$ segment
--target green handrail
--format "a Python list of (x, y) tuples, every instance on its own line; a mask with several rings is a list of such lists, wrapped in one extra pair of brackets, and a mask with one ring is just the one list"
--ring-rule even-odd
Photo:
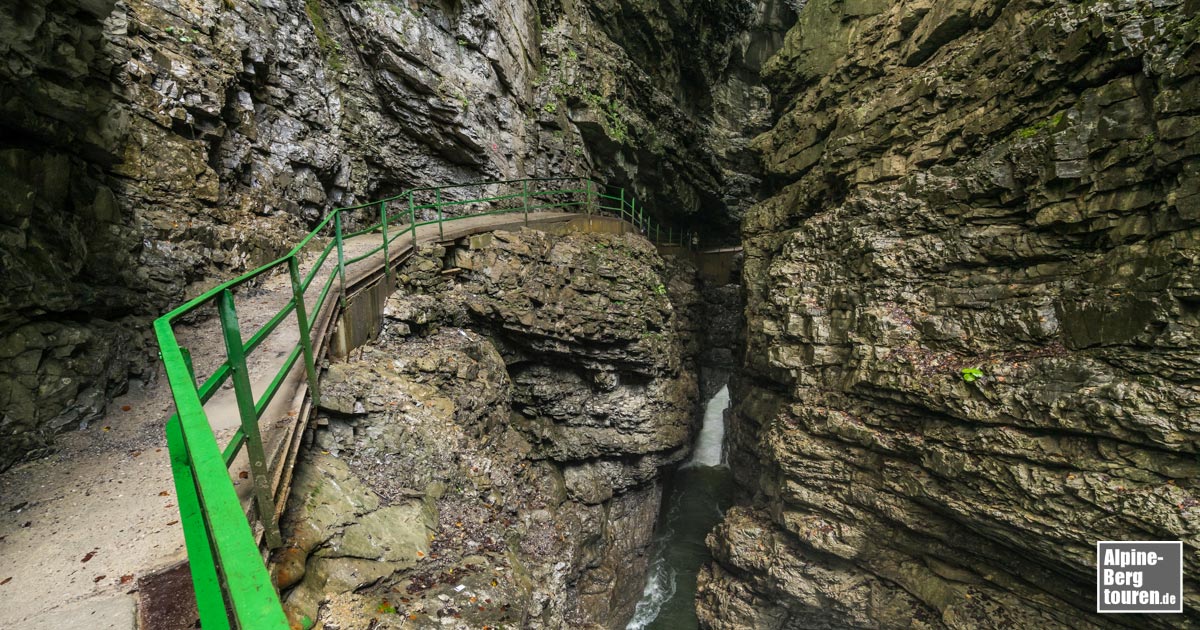
[[(282, 545), (270, 472), (259, 426), (262, 416), (295, 364), (302, 358), (313, 406), (319, 403), (319, 383), (312, 334), (336, 278), (339, 282), (336, 305), (345, 307), (347, 267), (382, 252), (385, 276), (391, 283), (392, 257), (400, 251), (390, 246), (407, 232), (415, 252), (418, 227), (437, 224), (440, 239), (445, 239), (444, 223), (474, 216), (521, 213), (528, 224), (530, 212), (557, 209), (615, 216), (660, 245), (688, 246), (689, 232), (668, 228), (666, 241), (661, 240), (661, 227), (644, 214), (644, 208), (619, 188), (606, 195), (606, 188), (582, 177), (536, 178), (415, 188), (381, 200), (333, 210), (283, 257), (212, 288), (156, 319), (153, 325), (177, 412), (166, 424), (166, 436), (187, 552), (202, 626), (211, 629), (287, 630), (288, 623), (228, 469), (244, 447), (247, 451), (256, 513), (269, 549)], [(224, 359), (202, 383), (197, 381), (190, 353), (175, 336), (174, 324), (181, 318), (212, 303), (218, 308), (225, 351)], [(290, 300), (245, 340), (241, 332), (234, 289), (285, 265), (292, 289)], [(289, 316), (294, 314), (299, 337), (269, 385), (256, 400), (250, 380), (247, 359)], [(229, 379), (233, 383), (240, 424), (229, 443), (221, 449), (203, 407)], [(311, 270), (301, 275), (299, 254), (333, 223), (333, 234)], [(346, 214), (378, 208), (378, 223), (344, 235)], [(346, 258), (347, 240), (379, 231), (381, 244), (365, 253)], [(322, 285), (310, 310), (306, 294), (336, 249), (336, 265)], [(498, 188), (519, 186), (520, 193), (468, 197), (457, 193), (473, 187)], [(389, 203), (403, 201), (407, 211), (389, 217)], [(417, 221), (417, 211), (436, 210), (436, 220)], [(432, 192), (433, 203), (414, 203), (414, 196)], [(468, 209), (483, 204), (486, 211), (471, 213)], [(521, 205), (494, 208), (517, 199)]]

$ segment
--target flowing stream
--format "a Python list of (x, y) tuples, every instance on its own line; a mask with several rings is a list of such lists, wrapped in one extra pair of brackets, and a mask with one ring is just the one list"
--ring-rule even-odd
[(698, 627), (694, 603), (698, 569), (711, 558), (704, 541), (706, 535), (720, 520), (732, 497), (732, 480), (730, 472), (723, 463), (724, 411), (729, 405), (729, 390), (724, 386), (706, 405), (703, 425), (692, 459), (675, 471), (665, 482), (663, 508), (653, 546), (653, 558), (643, 595), (626, 630), (690, 630)]

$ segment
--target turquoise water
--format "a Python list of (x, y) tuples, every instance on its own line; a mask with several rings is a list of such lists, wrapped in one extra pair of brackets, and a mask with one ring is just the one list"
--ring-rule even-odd
[(728, 403), (728, 393), (724, 389), (707, 405), (704, 425), (693, 459), (668, 477), (665, 483), (663, 507), (653, 547), (653, 558), (644, 593), (626, 630), (690, 630), (698, 627), (694, 604), (697, 574), (700, 567), (711, 558), (704, 541), (707, 534), (718, 522), (732, 501), (732, 476), (727, 467), (721, 464), (721, 444), (723, 440), (723, 412)]

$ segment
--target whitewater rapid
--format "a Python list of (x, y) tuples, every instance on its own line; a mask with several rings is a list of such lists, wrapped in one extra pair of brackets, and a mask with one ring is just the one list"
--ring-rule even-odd
[(723, 386), (706, 404), (702, 427), (692, 458), (686, 463), (684, 467), (699, 466), (718, 466), (723, 464), (723, 448), (725, 427), (724, 414), (729, 405), (730, 398), (728, 386)]
[(706, 404), (702, 428), (691, 459), (677, 470), (668, 481), (664, 497), (663, 515), (656, 532), (652, 558), (642, 598), (625, 630), (644, 630), (657, 627), (682, 630), (696, 627), (693, 602), (698, 569), (709, 557), (703, 538), (721, 517), (729, 495), (729, 471), (723, 464), (724, 413), (730, 401), (728, 387), (723, 387)]

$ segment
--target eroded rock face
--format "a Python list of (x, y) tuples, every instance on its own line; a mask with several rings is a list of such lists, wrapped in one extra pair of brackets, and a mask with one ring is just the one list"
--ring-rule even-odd
[(130, 225), (105, 169), (120, 159), (120, 145), (129, 121), (116, 110), (107, 78), (114, 68), (103, 21), (115, 5), (108, 1), (30, 1), (0, 6), (0, 162), (0, 345), (0, 470), (21, 456), (42, 453), (56, 432), (84, 425), (101, 414), (110, 398), (124, 389), (129, 375), (142, 376), (145, 318), (130, 318), (130, 304), (144, 304), (138, 296), (154, 269), (136, 269), (137, 230)]
[[(698, 398), (686, 305), (695, 303), (694, 272), (682, 265), (666, 266), (646, 240), (630, 235), (551, 235), (525, 230), (469, 240), (470, 245), (447, 252), (442, 246), (426, 249), (397, 272), (401, 290), (387, 301), (382, 335), (348, 362), (331, 364), (321, 380), (323, 417), (313, 453), (299, 466), (285, 527), (291, 543), (279, 557), (275, 572), (285, 593), (285, 607), (295, 622), (307, 617), (324, 628), (417, 627), (623, 628), (641, 594), (661, 495), (660, 469), (685, 457), (696, 428)], [(441, 275), (444, 260), (463, 271), (454, 276)]]
[[(0, 356), (0, 468), (48, 443), (54, 432), (101, 414), (108, 399), (149, 364), (147, 320), (211, 285), (280, 255), (333, 207), (347, 206), (415, 186), (535, 176), (588, 176), (627, 187), (652, 211), (676, 223), (728, 233), (738, 215), (755, 199), (758, 168), (747, 148), (749, 136), (766, 127), (767, 100), (756, 70), (778, 43), (793, 14), (783, 3), (703, 2), (633, 3), (614, 22), (609, 4), (499, 0), (473, 3), (198, 0), (29, 0), (0, 6), (0, 181), (7, 192), (0, 205), (0, 346), (29, 347), (29, 323), (96, 340), (56, 349), (78, 359), (70, 367), (15, 371), (15, 356)], [(676, 36), (690, 26), (706, 28), (700, 41)], [(31, 386), (68, 377), (79, 385)], [(377, 218), (366, 211), (348, 223), (365, 224)]]
[[(541, 124), (572, 134), (573, 126), (596, 158), (594, 166), (608, 182), (630, 182), (634, 191), (671, 222), (700, 230), (708, 240), (730, 243), (744, 210), (760, 197), (761, 169), (749, 146), (751, 138), (768, 128), (772, 119), (769, 96), (760, 79), (762, 64), (781, 46), (783, 34), (796, 17), (788, 2), (777, 0), (598, 0), (580, 4), (543, 2), (543, 44), (547, 51), (539, 81)], [(546, 13), (563, 15), (565, 21), (546, 20)]]
[[(1197, 622), (1200, 397), (1193, 376), (1200, 356), (1200, 321), (1196, 316), (1200, 255), (1199, 135), (1200, 59), (1196, 2), (836, 2), (811, 0), (767, 71), (785, 111), (774, 129), (757, 140), (779, 191), (748, 214), (745, 229), (748, 331), (746, 362), (734, 388), (730, 462), (742, 484), (758, 493), (754, 503), (734, 509), (709, 541), (717, 561), (702, 577), (698, 603), (704, 628), (913, 627), (1190, 627)], [(1096, 540), (1183, 540), (1185, 614), (1132, 619), (1094, 614)]]
[(736, 282), (740, 272), (732, 282), (723, 284), (702, 279), (700, 308), (703, 325), (703, 336), (700, 341), (701, 399), (708, 400), (728, 383), (731, 375), (739, 366), (744, 344), (744, 296), (740, 283)]

